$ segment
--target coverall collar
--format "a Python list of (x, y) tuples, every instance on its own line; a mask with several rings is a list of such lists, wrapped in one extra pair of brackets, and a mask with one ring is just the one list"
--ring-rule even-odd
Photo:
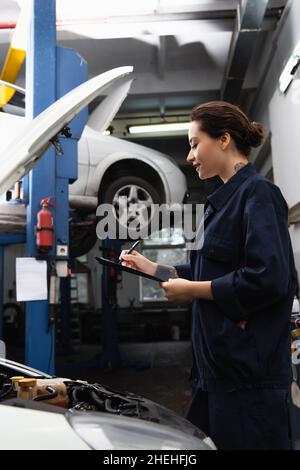
[(252, 164), (249, 162), (236, 173), (224, 184), (217, 189), (217, 190), (207, 197), (207, 199), (211, 206), (216, 210), (220, 210), (224, 205), (228, 199), (232, 194), (240, 185), (244, 180), (256, 173), (256, 171)]

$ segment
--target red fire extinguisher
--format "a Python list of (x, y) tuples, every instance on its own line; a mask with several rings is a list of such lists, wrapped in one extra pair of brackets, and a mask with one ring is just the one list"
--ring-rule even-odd
[(47, 206), (51, 206), (55, 207), (57, 205), (49, 201), (55, 196), (51, 196), (41, 200), (42, 209), (38, 212), (37, 216), (36, 239), (36, 244), (39, 252), (44, 253), (48, 253), (51, 249), (53, 245), (53, 217), (51, 212)]

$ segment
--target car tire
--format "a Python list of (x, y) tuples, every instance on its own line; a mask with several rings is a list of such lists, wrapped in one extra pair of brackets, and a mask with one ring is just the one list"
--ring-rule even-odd
[(127, 204), (128, 222), (135, 220), (141, 225), (148, 228), (149, 223), (143, 219), (142, 212), (142, 207), (149, 207), (149, 212), (151, 204), (157, 204), (162, 203), (163, 198), (152, 184), (143, 178), (138, 176), (122, 176), (115, 180), (103, 193), (102, 203), (113, 204), (118, 224), (125, 225), (122, 222), (122, 208), (118, 201), (121, 196), (127, 197)]
[[(123, 188), (137, 187), (142, 189), (141, 194), (143, 194), (151, 199), (151, 203), (158, 204), (162, 202), (162, 197), (153, 185), (141, 177), (133, 176), (123, 176), (118, 178), (108, 187), (102, 191), (102, 195), (100, 203), (112, 204), (116, 195), (118, 195)], [(70, 224), (70, 257), (75, 258), (84, 255), (93, 248), (97, 240), (96, 228), (97, 222), (93, 224), (85, 225)]]

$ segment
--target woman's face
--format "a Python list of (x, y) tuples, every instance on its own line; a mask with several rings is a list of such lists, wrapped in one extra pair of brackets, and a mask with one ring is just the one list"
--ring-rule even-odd
[(205, 179), (213, 177), (219, 174), (224, 162), (224, 153), (221, 146), (221, 139), (213, 139), (205, 132), (200, 130), (199, 122), (193, 120), (190, 125), (189, 133), (188, 133), (191, 149), (186, 160), (193, 165), (200, 179)]

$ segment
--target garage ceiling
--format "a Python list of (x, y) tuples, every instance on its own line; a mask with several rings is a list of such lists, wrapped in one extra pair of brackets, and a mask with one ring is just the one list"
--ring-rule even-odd
[[(156, 121), (161, 118), (167, 119), (173, 117), (184, 119), (192, 106), (203, 101), (219, 98), (229, 71), (232, 54), (236, 53), (233, 39), (237, 31), (237, 14), (238, 0), (129, 0), (125, 1), (117, 0), (86, 0), (82, 3), (71, 0), (57, 0), (57, 24), (59, 45), (75, 48), (89, 63), (89, 75), (93, 76), (111, 68), (126, 65), (134, 65), (136, 78), (129, 96), (118, 115), (118, 120), (124, 124)], [(249, 59), (241, 85), (241, 89), (237, 99), (240, 105), (246, 105), (251, 99), (253, 92), (258, 86), (264, 66), (271, 51), (272, 37), (287, 0), (266, 0), (267, 6), (264, 16), (251, 41), (243, 45), (242, 54), (249, 54)], [(12, 0), (0, 0), (1, 9), (0, 34), (0, 62), (2, 66), (13, 29), (19, 10), (18, 4)], [(254, 0), (241, 0), (241, 12), (247, 3), (253, 15)], [(24, 86), (24, 71), (17, 82)]]

